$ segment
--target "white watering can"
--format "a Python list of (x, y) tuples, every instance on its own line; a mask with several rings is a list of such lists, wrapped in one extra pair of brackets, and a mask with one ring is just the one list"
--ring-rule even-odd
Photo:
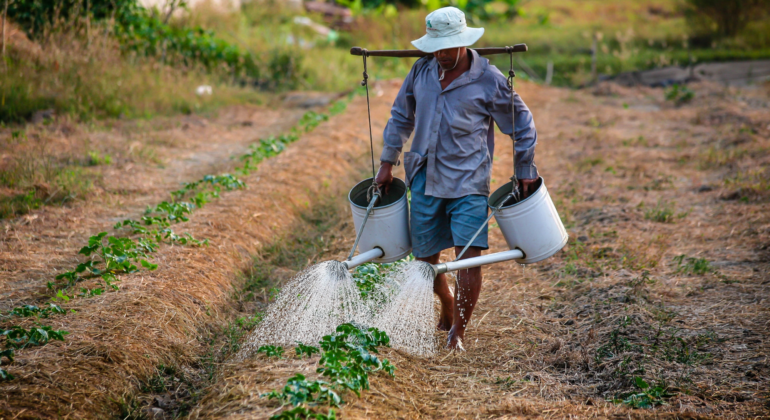
[[(536, 181), (536, 190), (525, 199), (519, 201), (518, 182), (515, 175), (510, 182), (496, 190), (488, 199), (488, 205), (493, 211), (468, 243), (471, 244), (491, 218), (495, 217), (510, 250), (466, 259), (458, 260), (468, 249), (467, 245), (455, 261), (432, 265), (435, 274), (476, 267), (488, 264), (512, 260), (525, 264), (541, 261), (553, 255), (566, 245), (568, 236), (541, 177)], [(359, 183), (350, 191), (349, 198), (355, 226), (358, 234), (348, 260), (343, 262), (349, 269), (370, 261), (379, 262), (392, 262), (407, 256), (411, 250), (409, 227), (409, 215), (405, 183), (395, 177), (389, 194), (384, 195), (373, 186), (373, 177)], [(414, 57), (428, 54), (414, 50), (368, 51), (354, 46), (350, 54), (363, 56), (364, 78), (362, 85), (366, 87), (367, 97), (367, 106), (369, 106), (366, 58), (370, 56)], [(501, 47), (478, 49), (478, 53), (491, 54), (509, 53), (510, 58), (509, 87), (513, 96), (513, 52), (527, 52), (527, 45), (521, 44), (511, 47)], [(369, 113), (370, 144), (372, 143), (371, 128), (371, 117)], [(360, 241), (361, 253), (353, 257)], [(372, 171), (374, 175), (374, 161), (373, 144), (372, 149)], [(512, 102), (512, 112), (515, 117), (515, 110)]]

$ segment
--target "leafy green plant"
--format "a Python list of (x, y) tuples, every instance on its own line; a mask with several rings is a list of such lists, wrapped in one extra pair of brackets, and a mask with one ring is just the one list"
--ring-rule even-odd
[[(386, 359), (381, 360), (376, 356), (378, 346), (389, 346), (389, 338), (387, 334), (375, 328), (363, 330), (352, 324), (342, 324), (336, 328), (335, 334), (324, 336), (320, 342), (321, 356), (317, 370), (326, 380), (308, 381), (304, 375), (298, 374), (291, 378), (281, 392), (275, 390), (262, 396), (279, 400), (283, 404), (292, 405), (296, 407), (272, 417), (271, 420), (287, 418), (320, 418), (306, 416), (313, 415), (306, 406), (326, 405), (337, 407), (344, 402), (340, 396), (342, 391), (352, 391), (359, 397), (361, 390), (369, 389), (368, 374), (382, 370), (393, 377), (396, 368)], [(300, 344), (295, 350), (300, 357), (304, 354), (310, 355), (318, 351), (318, 348)]]
[(668, 392), (668, 386), (663, 382), (652, 385), (648, 384), (642, 377), (634, 377), (634, 384), (641, 392), (629, 393), (618, 399), (612, 401), (616, 403), (620, 402), (634, 408), (651, 408), (655, 406), (665, 404), (665, 399), (673, 395)]
[(320, 353), (320, 351), (318, 347), (311, 346), (305, 345), (297, 341), (297, 345), (295, 348), (296, 356), (301, 357), (306, 354), (308, 357), (312, 357), (313, 354)]
[(714, 271), (709, 261), (704, 258), (687, 257), (685, 254), (681, 254), (673, 259), (677, 264), (677, 268), (676, 272), (679, 273), (701, 275)]
[(384, 280), (384, 276), (387, 272), (396, 268), (400, 265), (410, 262), (414, 260), (414, 256), (411, 254), (403, 259), (395, 262), (382, 264), (378, 263), (368, 263), (357, 266), (353, 274), (353, 277), (360, 291), (363, 298), (370, 297), (374, 292), (378, 286), (382, 284)]
[(10, 329), (0, 331), (0, 336), (5, 336), (6, 340), (5, 345), (6, 349), (22, 349), (33, 346), (41, 346), (46, 344), (51, 340), (55, 340), (64, 341), (64, 336), (70, 333), (62, 330), (54, 330), (49, 326), (39, 325), (28, 330), (18, 326), (11, 326)]
[(329, 116), (325, 114), (320, 114), (313, 111), (307, 111), (301, 118), (297, 124), (307, 132), (311, 131), (319, 125), (320, 123), (328, 120)]
[(48, 318), (52, 314), (63, 314), (67, 312), (58, 305), (54, 303), (49, 303), (49, 307), (43, 308), (33, 305), (25, 305), (11, 309), (6, 316), (14, 316), (22, 318), (34, 316), (41, 318)]
[(271, 417), (271, 420), (302, 420), (306, 419), (325, 420), (336, 420), (336, 416), (334, 410), (330, 409), (329, 413), (326, 415), (319, 413), (315, 413), (304, 407), (300, 406), (292, 409), (281, 412), (281, 413)]
[(335, 407), (338, 407), (342, 401), (338, 394), (331, 388), (329, 383), (322, 381), (308, 381), (304, 375), (298, 373), (288, 380), (286, 385), (280, 393), (274, 390), (264, 396), (270, 399), (278, 399), (284, 404), (290, 404), (296, 407), (305, 404), (309, 404), (313, 405), (324, 404)]
[[(3, 358), (7, 359), (10, 364), (14, 361), (14, 351), (11, 349), (7, 349), (0, 352), (0, 366), (2, 366), (2, 362)], [(13, 380), (14, 376), (1, 367), (0, 368), (0, 380)]]
[(692, 101), (695, 95), (694, 91), (693, 91), (684, 85), (675, 84), (668, 88), (664, 91), (665, 99), (669, 101), (673, 102), (679, 105)]
[(284, 350), (282, 347), (270, 345), (265, 345), (258, 348), (257, 353), (264, 353), (268, 357), (275, 357), (282, 358)]

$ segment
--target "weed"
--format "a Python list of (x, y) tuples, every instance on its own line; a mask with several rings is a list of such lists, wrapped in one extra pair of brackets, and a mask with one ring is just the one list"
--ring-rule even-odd
[(688, 257), (684, 254), (674, 257), (674, 260), (677, 264), (677, 273), (701, 275), (715, 271), (708, 260), (701, 258)]
[(675, 212), (673, 203), (660, 201), (652, 208), (646, 210), (644, 214), (644, 218), (648, 220), (652, 220), (661, 223), (672, 223), (674, 219)]
[(627, 335), (626, 328), (631, 322), (631, 318), (624, 316), (619, 320), (619, 327), (610, 332), (609, 341), (597, 349), (595, 355), (595, 360), (597, 364), (601, 363), (603, 359), (608, 359), (615, 358), (629, 351), (638, 351), (639, 347), (631, 344), (625, 335)]
[(177, 369), (173, 366), (165, 366), (164, 364), (160, 364), (156, 369), (156, 374), (149, 379), (141, 388), (143, 392), (151, 392), (157, 394), (163, 393), (170, 389), (170, 386), (168, 377), (173, 377), (177, 375), (181, 376), (181, 372), (177, 372)]
[(112, 158), (109, 154), (101, 155), (97, 151), (92, 151), (88, 153), (88, 165), (93, 166), (106, 165), (110, 165), (112, 162)]

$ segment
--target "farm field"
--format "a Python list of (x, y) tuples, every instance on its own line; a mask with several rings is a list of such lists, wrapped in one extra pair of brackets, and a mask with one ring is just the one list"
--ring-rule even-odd
[[(427, 360), (386, 348), (381, 354), (396, 366), (395, 376), (371, 375), (371, 390), (343, 396), (348, 403), (336, 412), (340, 418), (423, 418), (614, 417), (765, 418), (770, 416), (770, 364), (767, 359), (770, 318), (770, 116), (767, 84), (732, 89), (710, 84), (691, 85), (693, 100), (666, 101), (664, 89), (623, 88), (608, 83), (577, 91), (519, 81), (517, 89), (533, 111), (540, 136), (536, 161), (571, 237), (567, 247), (551, 259), (525, 268), (509, 262), (487, 267), (478, 310), (466, 337), (466, 353), (442, 351)], [(275, 293), (292, 275), (313, 262), (343, 258), (355, 239), (345, 193), (369, 170), (365, 99), (356, 95), (339, 114), (298, 135), (282, 152), (240, 176), (246, 187), (221, 192), (174, 229), (208, 241), (208, 246), (163, 245), (150, 261), (159, 267), (120, 276), (120, 290), (71, 300), (64, 306), (77, 312), (46, 319), (45, 324), (69, 332), (65, 340), (19, 350), (6, 368), (16, 379), (0, 383), (0, 418), (267, 418), (281, 411), (277, 403), (260, 395), (281, 387), (298, 371), (312, 376), (318, 358), (294, 359), (290, 348), (281, 360), (261, 355), (241, 363), (232, 358)], [(216, 117), (169, 117), (165, 126), (147, 128), (135, 149), (150, 142), (157, 158), (129, 160), (106, 168), (94, 200), (38, 209), (5, 223), (0, 244), (0, 309), (6, 311), (22, 303), (44, 305), (50, 298), (46, 283), (85, 260), (76, 253), (93, 236), (167, 198), (169, 192), (208, 173), (233, 172), (251, 143), (286, 132), (302, 118), (304, 110), (254, 106), (229, 108)], [(94, 135), (112, 156), (130, 156), (121, 126), (95, 132), (76, 126), (45, 128), (45, 135), (27, 134), (27, 142), (7, 142), (5, 153), (19, 153), (45, 139), (51, 154), (89, 148), (83, 139)], [(380, 81), (371, 89), (375, 135), (381, 133), (400, 81)], [(498, 134), (492, 189), (507, 181), (512, 163), (508, 140)], [(506, 248), (501, 234), (492, 223), (490, 252)], [(85, 279), (77, 287), (94, 288), (96, 279)], [(27, 317), (22, 325), (30, 329), (35, 322)]]

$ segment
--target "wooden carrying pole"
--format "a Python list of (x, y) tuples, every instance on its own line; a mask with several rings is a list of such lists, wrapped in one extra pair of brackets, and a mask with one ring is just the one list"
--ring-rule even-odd
[[(417, 50), (374, 50), (370, 51), (360, 47), (353, 47), (350, 51), (351, 55), (362, 56), (365, 52), (366, 56), (379, 57), (423, 57), (433, 54)], [(481, 56), (487, 55), (506, 54), (517, 52), (526, 52), (528, 49), (526, 44), (517, 44), (513, 46), (482, 48), (475, 48), (474, 50)]]

